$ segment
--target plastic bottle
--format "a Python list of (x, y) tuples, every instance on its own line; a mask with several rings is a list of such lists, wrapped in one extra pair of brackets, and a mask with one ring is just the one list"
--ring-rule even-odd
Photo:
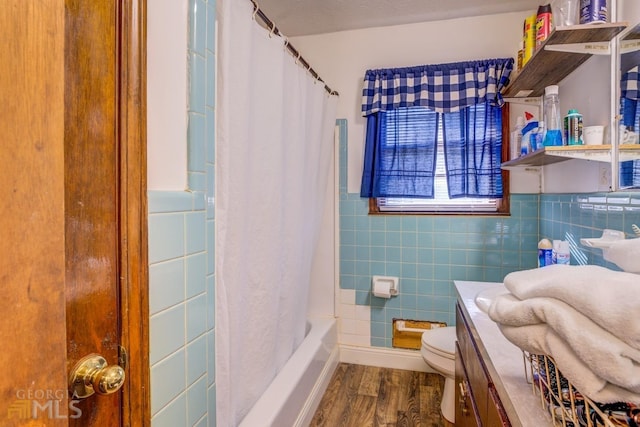
[(533, 151), (530, 146), (530, 138), (528, 137), (523, 137), (521, 141), (520, 152), (520, 156), (524, 156), (528, 154)]
[(534, 135), (532, 135), (532, 150), (538, 150), (543, 148), (544, 144), (543, 144), (546, 131), (545, 121), (540, 121)]
[(552, 243), (546, 238), (539, 241), (538, 246), (538, 267), (544, 267), (552, 264)]
[(519, 71), (521, 70), (524, 64), (524, 40), (520, 40), (518, 47), (517, 56), (516, 66), (516, 70)]
[(570, 264), (570, 249), (568, 241), (557, 240), (553, 240), (552, 259), (552, 264)]
[(510, 146), (511, 156), (511, 160), (516, 159), (520, 154), (522, 138), (522, 130), (524, 126), (524, 118), (521, 116), (517, 117), (517, 121), (516, 125), (511, 133)]
[(532, 134), (533, 136), (538, 126), (538, 121), (533, 120), (529, 120), (525, 125), (522, 131), (521, 147), (520, 154), (522, 155), (526, 155), (535, 150), (535, 147), (531, 145)]
[(536, 43), (536, 20), (537, 14), (529, 15), (524, 21), (523, 30), (523, 58), (522, 65), (524, 66), (530, 59), (535, 51)]
[(567, 115), (564, 119), (564, 135), (568, 145), (583, 145), (583, 118), (581, 114), (575, 109), (569, 110)]
[(563, 138), (562, 121), (560, 111), (560, 105), (557, 85), (552, 85), (545, 87), (544, 106), (544, 121), (547, 128), (543, 144), (545, 146), (559, 146), (566, 145)]
[(552, 17), (552, 11), (550, 3), (545, 5), (540, 5), (538, 8), (536, 18), (536, 49), (540, 47), (543, 43), (549, 36), (551, 33), (553, 28)]

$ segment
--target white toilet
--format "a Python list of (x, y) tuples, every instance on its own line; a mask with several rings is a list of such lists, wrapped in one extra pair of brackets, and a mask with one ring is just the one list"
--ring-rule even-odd
[(453, 325), (452, 327), (444, 327), (427, 330), (422, 335), (422, 339), (421, 354), (426, 363), (438, 373), (444, 376), (445, 382), (441, 405), (441, 412), (444, 418), (451, 423), (455, 423), (455, 353), (456, 329)]

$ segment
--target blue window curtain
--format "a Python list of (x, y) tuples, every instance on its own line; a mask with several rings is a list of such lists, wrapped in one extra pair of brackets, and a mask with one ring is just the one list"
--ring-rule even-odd
[[(640, 112), (638, 108), (638, 101), (640, 97), (640, 78), (639, 67), (635, 66), (623, 74), (621, 81), (621, 101), (622, 123), (626, 128), (635, 132), (640, 132)], [(620, 162), (620, 187), (640, 187), (640, 160), (633, 160), (631, 161)]]
[(435, 172), (438, 122), (439, 118), (437, 112), (421, 107), (401, 108), (389, 111), (382, 111), (369, 115), (367, 119), (364, 166), (361, 189), (361, 197), (396, 197), (433, 198), (433, 183)]
[[(497, 113), (504, 102), (500, 92), (508, 83), (508, 78), (513, 67), (513, 58), (506, 58), (394, 69), (367, 70), (364, 77), (362, 112), (367, 118), (364, 164), (361, 189), (361, 197), (388, 197), (433, 198), (438, 121), (443, 119), (443, 125), (450, 124), (451, 133), (445, 137), (445, 151), (450, 140), (452, 145), (446, 155), (447, 175), (450, 188), (450, 197), (502, 197), (501, 172), (499, 168), (501, 149), (501, 115)], [(457, 136), (452, 132), (456, 126), (459, 130)], [(491, 153), (499, 153), (495, 159)], [(498, 168), (492, 166), (497, 160)], [(444, 118), (453, 113), (459, 114)]]
[(502, 113), (500, 108), (486, 103), (468, 107), (461, 111), (443, 114), (444, 149), (449, 193), (450, 198), (468, 197), (483, 198), (501, 198), (503, 189), (501, 169), (502, 155)]

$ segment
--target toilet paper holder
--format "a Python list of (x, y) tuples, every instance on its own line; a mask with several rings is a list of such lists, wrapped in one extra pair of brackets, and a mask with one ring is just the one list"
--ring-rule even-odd
[(374, 296), (382, 298), (389, 298), (392, 296), (397, 296), (399, 293), (398, 285), (399, 281), (398, 277), (382, 276), (373, 276), (372, 281), (372, 291)]

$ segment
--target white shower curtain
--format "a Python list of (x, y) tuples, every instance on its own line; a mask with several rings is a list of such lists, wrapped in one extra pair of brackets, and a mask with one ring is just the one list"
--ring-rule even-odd
[(272, 36), (252, 18), (252, 3), (248, 0), (221, 0), (217, 2), (219, 22), (217, 115), (215, 220), (216, 226), (216, 369), (217, 426), (237, 426), (304, 338), (311, 265), (319, 231), (332, 151), (337, 97), (329, 95), (287, 52), (282, 37)]

